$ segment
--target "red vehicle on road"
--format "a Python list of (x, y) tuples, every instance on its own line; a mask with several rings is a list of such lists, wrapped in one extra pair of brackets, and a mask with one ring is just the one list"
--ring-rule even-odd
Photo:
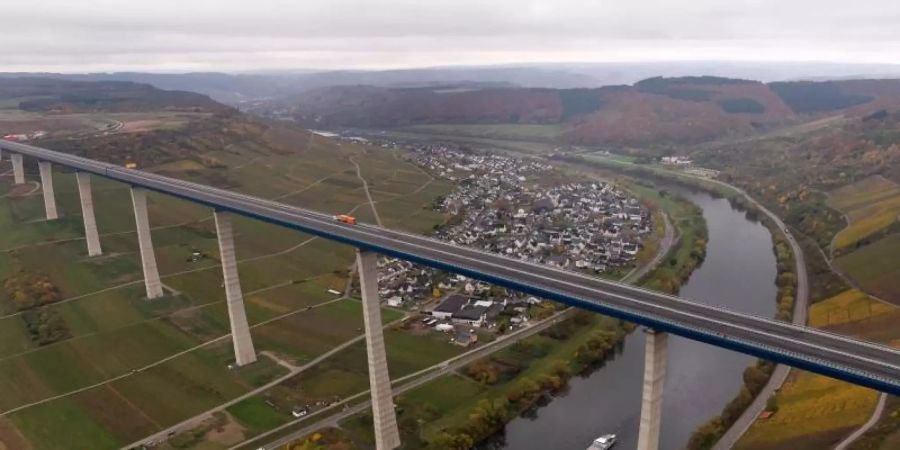
[(355, 217), (347, 215), (339, 215), (335, 216), (335, 220), (336, 220), (343, 223), (351, 225), (356, 225), (357, 221)]

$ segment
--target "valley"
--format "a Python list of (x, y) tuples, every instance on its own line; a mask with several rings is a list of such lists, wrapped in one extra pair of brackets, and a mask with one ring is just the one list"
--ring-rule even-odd
[[(764, 83), (710, 77), (652, 78), (628, 87), (565, 90), (504, 88), (464, 89), (329, 87), (253, 107), (263, 120), (190, 94), (159, 94), (151, 88), (118, 83), (93, 92), (91, 83), (39, 85), (50, 94), (39, 96), (19, 81), (3, 92), (0, 128), (9, 139), (29, 140), (43, 146), (335, 214), (350, 214), (362, 221), (439, 237), (464, 217), (447, 199), (475, 201), (457, 190), (482, 154), (503, 155), (511, 166), (553, 165), (534, 187), (538, 195), (517, 208), (554, 193), (563, 180), (583, 198), (577, 180), (613, 180), (648, 208), (655, 228), (632, 263), (599, 275), (618, 278), (651, 261), (663, 262), (643, 280), (651, 288), (675, 293), (706, 256), (706, 227), (697, 210), (662, 184), (687, 185), (722, 195), (756, 221), (759, 210), (727, 185), (734, 185), (779, 215), (802, 243), (810, 276), (810, 325), (896, 345), (889, 302), (896, 302), (896, 212), (898, 85), (892, 82)], [(361, 406), (368, 385), (351, 249), (242, 218), (235, 222), (240, 269), (251, 328), (261, 361), (248, 367), (229, 369), (228, 328), (210, 211), (174, 199), (151, 195), (151, 217), (166, 297), (148, 304), (142, 297), (127, 187), (99, 180), (94, 189), (105, 256), (88, 260), (83, 253), (74, 174), (56, 174), (61, 220), (44, 222), (38, 182), (8, 188), (3, 196), (0, 270), (5, 274), (0, 316), (0, 383), (18, 394), (0, 399), (0, 442), (25, 448), (58, 448), (60, 429), (70, 430), (67, 444), (103, 448), (152, 443), (163, 448), (252, 448), (283, 435), (336, 448), (371, 448), (371, 418)], [(487, 357), (449, 342), (443, 334), (417, 327), (422, 307), (432, 308), (463, 287), (450, 283), (438, 290), (437, 274), (401, 266), (402, 279), (418, 290), (410, 297), (395, 289), (399, 303), (382, 307), (391, 376), (398, 380), (401, 434), (411, 448), (466, 448), (495, 436), (508, 421), (564, 390), (573, 374), (588, 374), (614, 354), (631, 329), (619, 321), (564, 312), (538, 303), (502, 320), (529, 318), (542, 325)], [(765, 409), (773, 418), (757, 421), (734, 448), (792, 448), (798, 439), (813, 446), (835, 443), (868, 420), (879, 397), (863, 389), (794, 370)], [(791, 253), (776, 224), (766, 219), (777, 257), (775, 315), (789, 321), (795, 293)], [(741, 394), (689, 441), (690, 448), (711, 448), (698, 441), (722, 434), (749, 401), (746, 374)], [(890, 442), (892, 421), (887, 415), (859, 442)], [(459, 151), (463, 159), (426, 163), (421, 149)], [(490, 197), (491, 207), (471, 217), (499, 217), (500, 221), (472, 224), (500, 226), (506, 204)], [(486, 349), (504, 333), (485, 327), (476, 336)], [(525, 301), (476, 284), (493, 301)], [(334, 139), (312, 133), (296, 125), (339, 131)], [(807, 404), (809, 391), (825, 392), (815, 406)], [(669, 253), (663, 231), (679, 236)], [(503, 176), (474, 171), (471, 180)], [(472, 414), (494, 418), (489, 424), (471, 420)], [(555, 226), (582, 219), (554, 218)], [(830, 407), (852, 397), (853, 406)], [(78, 96), (55, 94), (73, 88)]]

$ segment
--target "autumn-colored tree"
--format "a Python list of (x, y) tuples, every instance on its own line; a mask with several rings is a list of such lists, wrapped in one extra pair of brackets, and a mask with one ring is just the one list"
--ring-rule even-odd
[(490, 385), (496, 383), (498, 379), (499, 375), (496, 365), (492, 364), (490, 360), (486, 358), (477, 360), (466, 367), (466, 374), (483, 385)]

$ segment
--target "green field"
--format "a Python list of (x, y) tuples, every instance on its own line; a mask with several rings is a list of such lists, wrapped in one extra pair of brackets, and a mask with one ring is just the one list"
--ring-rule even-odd
[[(525, 154), (546, 154), (551, 152), (559, 146), (555, 143), (533, 138), (534, 130), (531, 136), (515, 139), (507, 137), (501, 138), (493, 138), (455, 134), (443, 133), (436, 129), (426, 131), (407, 129), (387, 130), (386, 135), (409, 140), (431, 140), (446, 141), (477, 146), (481, 148), (493, 149)], [(528, 127), (528, 125), (507, 125), (511, 127)], [(528, 134), (526, 131), (518, 130), (517, 135)], [(546, 129), (540, 134), (546, 134)]]
[[(541, 334), (526, 339), (487, 358), (502, 366), (519, 368), (513, 377), (502, 378), (494, 384), (483, 384), (463, 375), (466, 371), (461, 370), (428, 383), (398, 397), (397, 404), (402, 412), (399, 417), (403, 442), (412, 448), (419, 448), (445, 431), (458, 429), (467, 422), (480, 401), (505, 398), (527, 380), (536, 380), (551, 374), (561, 366), (575, 374), (585, 368), (576, 359), (583, 345), (594, 337), (598, 331), (621, 332), (621, 325), (615, 320), (600, 316), (591, 316), (589, 323), (578, 326), (567, 338), (558, 340)], [(683, 237), (669, 255), (675, 263), (663, 265), (654, 272), (648, 281), (656, 289), (677, 285), (685, 267), (692, 266), (696, 241), (705, 239), (705, 228), (699, 210), (688, 203), (650, 187), (629, 183), (626, 188), (667, 211)], [(344, 361), (341, 365), (321, 365), (320, 372), (312, 371), (307, 378), (298, 380), (299, 385), (315, 391), (326, 398), (328, 394), (343, 397), (362, 391), (367, 385), (362, 360), (353, 364), (352, 349), (332, 362)], [(348, 435), (344, 438), (357, 448), (367, 448), (372, 445), (371, 418), (368, 414), (361, 414), (342, 421), (339, 425)], [(396, 343), (390, 343), (389, 358), (396, 358), (400, 352)], [(392, 360), (392, 376), (398, 376), (394, 369), (398, 364)]]
[[(104, 256), (87, 259), (82, 236), (80, 209), (73, 174), (56, 169), (54, 182), (61, 219), (45, 222), (41, 195), (23, 195), (35, 186), (12, 187), (5, 181), (0, 193), (0, 276), (6, 285), (0, 294), (0, 391), (0, 411), (5, 412), (0, 428), (0, 442), (21, 448), (23, 438), (34, 449), (81, 448), (116, 448), (226, 402), (289, 372), (269, 357), (260, 355), (258, 363), (232, 371), (226, 368), (233, 359), (214, 229), (209, 209), (152, 193), (149, 198), (151, 223), (160, 273), (170, 295), (151, 302), (145, 301), (129, 191), (126, 186), (94, 177), (94, 199)], [(351, 158), (359, 163), (376, 196), (379, 215), (390, 226), (415, 231), (426, 231), (444, 219), (427, 207), (433, 199), (452, 188), (398, 158), (395, 152), (310, 138), (305, 134), (273, 134), (265, 139), (296, 142), (296, 152), (277, 152), (261, 142), (237, 142), (216, 153), (195, 156), (218, 161), (214, 169), (187, 158), (150, 169), (198, 182), (210, 183), (330, 213), (358, 212), (362, 220), (375, 221)], [(259, 222), (238, 218), (234, 222), (242, 286), (257, 353), (265, 351), (293, 364), (302, 364), (361, 335), (362, 318), (358, 300), (337, 300), (327, 289), (345, 289), (347, 268), (353, 261), (353, 249)], [(412, 339), (401, 331), (389, 331), (387, 339), (397, 350), (391, 360), (392, 372), (405, 373), (459, 352), (456, 346), (429, 339)], [(63, 332), (41, 346), (27, 326), (33, 315), (19, 313), (20, 301), (38, 298), (36, 293), (15, 294), (16, 286), (42, 286), (52, 294), (52, 303), (42, 309)], [(240, 404), (231, 411), (250, 432), (258, 432), (277, 422), (255, 403)], [(337, 362), (352, 368), (365, 361), (364, 346), (353, 344)], [(384, 310), (385, 322), (401, 318), (397, 311)], [(194, 250), (205, 255), (198, 262), (188, 260)], [(28, 180), (36, 179), (35, 167), (28, 163)], [(294, 391), (289, 382), (281, 389)]]
[[(291, 418), (285, 413), (295, 406), (312, 405), (320, 401), (329, 402), (363, 392), (368, 389), (367, 361), (364, 342), (360, 340), (308, 370), (261, 394), (241, 402), (229, 410), (239, 423), (246, 428), (245, 437), (250, 437), (263, 430), (256, 423), (269, 417), (281, 424)], [(449, 343), (443, 333), (431, 332), (425, 335), (414, 335), (396, 326), (384, 330), (390, 376), (398, 378), (439, 363), (462, 352), (463, 348)], [(257, 415), (256, 408), (266, 408), (261, 420)], [(396, 317), (383, 317), (387, 323)], [(265, 400), (271, 401), (275, 406), (266, 405)], [(277, 414), (273, 413), (276, 409), (283, 412)]]
[(676, 293), (678, 289), (705, 256), (705, 251), (707, 236), (706, 224), (698, 207), (686, 201), (663, 190), (641, 184), (631, 182), (626, 184), (627, 188), (646, 201), (652, 202), (657, 207), (665, 211), (669, 216), (677, 232), (677, 239), (664, 264), (658, 267), (647, 281), (647, 286), (653, 289), (666, 292)]
[(839, 258), (835, 262), (838, 267), (857, 282), (864, 289), (872, 294), (896, 304), (900, 304), (900, 253), (900, 235), (894, 234)]
[(581, 157), (592, 162), (609, 165), (613, 167), (618, 166), (625, 166), (632, 165), (636, 159), (629, 156), (617, 154), (586, 153), (588, 154), (582, 154)]
[(561, 125), (525, 124), (426, 124), (422, 125), (416, 125), (400, 128), (404, 131), (419, 133), (445, 135), (504, 140), (552, 142), (561, 137), (563, 129)]

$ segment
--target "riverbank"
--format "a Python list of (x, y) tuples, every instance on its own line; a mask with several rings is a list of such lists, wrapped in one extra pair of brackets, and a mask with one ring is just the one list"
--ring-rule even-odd
[[(476, 443), (497, 435), (509, 421), (549, 401), (552, 395), (564, 393), (570, 380), (581, 374), (590, 373), (620, 351), (622, 342), (635, 326), (607, 317), (576, 311), (571, 319), (470, 365), (453, 374), (397, 397), (398, 415), (403, 442), (411, 448), (469, 448)], [(662, 263), (646, 279), (653, 280), (658, 272), (664, 274), (667, 279), (677, 275), (684, 266), (696, 267), (702, 262), (703, 253), (696, 251), (698, 239), (705, 241), (705, 227), (701, 212), (687, 201), (652, 191), (650, 201), (663, 205), (672, 224), (663, 237), (671, 232), (669, 240), (674, 242), (674, 248), (666, 253), (664, 244), (660, 248), (666, 255), (665, 259), (654, 257), (652, 262)], [(339, 425), (347, 441), (367, 446), (371, 439), (371, 418), (365, 414), (341, 421)], [(679, 228), (679, 240), (673, 239), (676, 223)]]
[[(573, 376), (583, 376), (592, 372), (620, 352), (623, 340), (634, 329), (634, 325), (592, 314), (579, 312), (569, 322), (525, 341), (519, 347), (493, 355), (468, 367), (456, 382), (433, 386), (430, 391), (421, 394), (411, 393), (417, 404), (445, 405), (436, 416), (427, 418), (420, 413), (414, 414), (429, 421), (419, 433), (429, 448), (465, 448), (496, 437), (508, 422), (550, 401), (553, 395), (566, 392), (566, 387)], [(671, 220), (672, 227), (678, 229), (679, 239), (658, 266), (646, 276), (644, 286), (675, 292), (680, 282), (702, 263), (705, 256), (706, 229), (700, 209), (682, 198), (643, 186), (627, 185), (628, 189), (660, 207)], [(479, 384), (467, 399), (459, 402), (448, 399), (446, 395), (457, 397), (460, 389), (473, 382)], [(502, 444), (502, 435), (500, 442), (490, 441), (487, 448)]]
[[(805, 274), (798, 275), (794, 273), (795, 264), (792, 239), (786, 237), (786, 231), (776, 216), (772, 217), (751, 199), (745, 199), (741, 191), (730, 186), (707, 180), (694, 184), (690, 180), (675, 174), (676, 180), (666, 179), (666, 181), (710, 193), (715, 196), (727, 198), (732, 207), (743, 211), (748, 219), (762, 224), (767, 230), (766, 238), (777, 257), (776, 261), (777, 271), (768, 283), (776, 282), (778, 290), (767, 295), (761, 300), (772, 305), (778, 304), (777, 310), (765, 315), (774, 315), (783, 320), (790, 320), (794, 307), (798, 306), (795, 300), (798, 288), (805, 289), (805, 279), (801, 284), (797, 279)], [(749, 382), (732, 392), (739, 392), (739, 396), (729, 402), (721, 401), (725, 405), (724, 416), (711, 420), (712, 427), (701, 427), (694, 441), (707, 442), (704, 446), (697, 448), (709, 448), (716, 439), (723, 435), (729, 424), (736, 422), (740, 413), (751, 406), (755, 394), (765, 390), (769, 377), (774, 371), (774, 366), (767, 363), (753, 363), (745, 371)], [(648, 284), (655, 289), (675, 293), (682, 284), (689, 278), (691, 271), (665, 270), (665, 263), (663, 269)], [(666, 202), (667, 191), (651, 184), (639, 182), (629, 182), (628, 189), (634, 191), (640, 191), (641, 197), (647, 197), (650, 192), (656, 195), (655, 201)], [(701, 253), (705, 251), (702, 244), (697, 248), (680, 246), (688, 255), (692, 252)], [(740, 386), (742, 378), (740, 370), (733, 377)], [(508, 448), (519, 448), (514, 445)], [(796, 272), (804, 272), (802, 268)]]
[[(548, 406), (537, 409), (535, 417), (514, 419), (505, 429), (506, 450), (538, 450), (553, 448), (563, 450), (581, 450), (598, 434), (617, 433), (622, 448), (634, 448), (637, 438), (641, 404), (642, 380), (640, 376), (644, 361), (644, 333), (632, 333), (626, 339), (621, 351), (600, 370), (594, 371), (586, 378), (573, 378), (568, 393), (555, 398)], [(776, 263), (771, 247), (771, 234), (760, 223), (747, 220), (745, 214), (734, 209), (728, 201), (699, 191), (670, 187), (653, 189), (686, 196), (702, 209), (707, 228), (708, 242), (705, 260), (680, 288), (678, 295), (691, 301), (763, 316), (775, 315)], [(756, 360), (752, 357), (672, 335), (669, 340), (668, 366), (664, 393), (661, 450), (682, 450), (693, 432), (709, 418), (715, 416), (740, 388), (744, 369)]]
[[(807, 272), (807, 265), (801, 245), (779, 217), (738, 187), (716, 180), (704, 178), (657, 167), (589, 160), (579, 156), (560, 156), (561, 160), (611, 169), (629, 174), (676, 184), (712, 193), (728, 199), (734, 206), (747, 212), (748, 216), (758, 220), (770, 231), (778, 260), (778, 310), (776, 318), (802, 325), (806, 323), (810, 289)], [(749, 377), (745, 376), (745, 384), (736, 397), (727, 404), (720, 415), (705, 424), (695, 432), (688, 446), (690, 450), (704, 450), (714, 448), (718, 450), (730, 449), (750, 426), (758, 415), (768, 407), (768, 400), (787, 379), (789, 368), (783, 365), (775, 366), (761, 362), (747, 369)]]

